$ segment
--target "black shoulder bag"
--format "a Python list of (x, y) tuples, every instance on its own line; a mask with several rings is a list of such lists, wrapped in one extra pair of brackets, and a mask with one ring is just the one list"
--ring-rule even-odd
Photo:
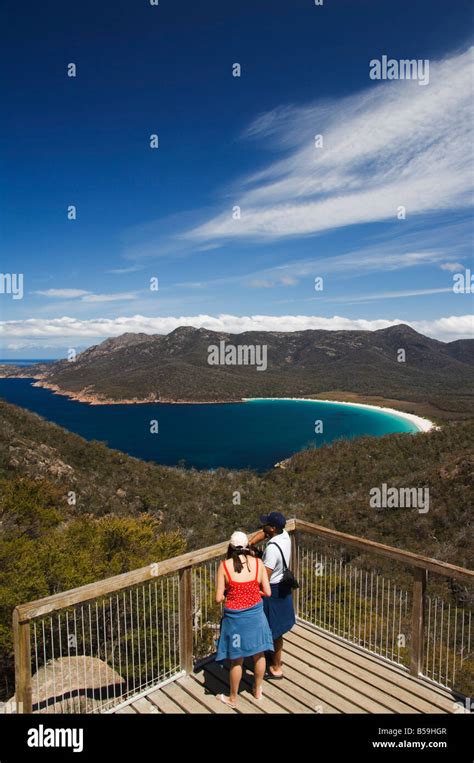
[(291, 570), (287, 566), (283, 552), (281, 548), (278, 543), (272, 542), (268, 542), (267, 547), (270, 545), (276, 545), (280, 553), (282, 558), (283, 566), (283, 575), (282, 579), (280, 583), (281, 588), (288, 591), (293, 590), (299, 588), (299, 584), (296, 578)]

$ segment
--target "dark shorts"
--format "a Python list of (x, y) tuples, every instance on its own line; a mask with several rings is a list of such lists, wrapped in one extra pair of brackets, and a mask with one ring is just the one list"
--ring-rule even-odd
[(277, 582), (277, 584), (271, 584), (272, 596), (263, 598), (264, 610), (268, 620), (272, 634), (272, 638), (275, 640), (291, 629), (296, 621), (291, 590)]

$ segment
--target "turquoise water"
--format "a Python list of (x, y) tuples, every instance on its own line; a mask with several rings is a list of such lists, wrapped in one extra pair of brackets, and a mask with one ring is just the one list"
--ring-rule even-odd
[[(417, 428), (409, 422), (390, 414), (350, 406), (320, 402), (287, 400), (261, 400), (227, 404), (172, 404), (106, 405), (90, 406), (33, 386), (29, 379), (0, 379), (0, 398), (30, 410), (89, 440), (98, 440), (138, 458), (168, 465), (184, 464), (200, 469), (212, 469), (223, 467), (239, 469), (248, 467), (260, 471), (273, 467), (275, 463), (306, 447), (321, 445), (342, 437), (351, 438), (363, 435), (383, 435), (396, 432), (414, 432)], [(323, 434), (315, 434), (315, 420), (323, 421)], [(151, 434), (149, 423), (154, 420), (158, 422), (158, 434)]]

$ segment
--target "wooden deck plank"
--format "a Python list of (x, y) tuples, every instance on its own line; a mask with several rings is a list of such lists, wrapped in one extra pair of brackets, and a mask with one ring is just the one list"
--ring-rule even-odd
[(367, 713), (367, 710), (344, 697), (335, 693), (329, 688), (321, 683), (313, 676), (307, 676), (292, 668), (287, 661), (285, 664), (285, 676), (293, 686), (299, 687), (309, 694), (313, 696), (313, 706), (321, 709), (317, 712), (328, 713)]
[(287, 652), (285, 656), (285, 664), (288, 664), (304, 677), (313, 680), (322, 685), (335, 694), (350, 700), (354, 704), (367, 712), (374, 713), (388, 713), (393, 712), (390, 708), (378, 701), (374, 700), (363, 692), (347, 684), (335, 677), (302, 661), (291, 653)]
[(346, 661), (355, 666), (363, 667), (367, 671), (384, 679), (392, 685), (392, 692), (396, 693), (400, 687), (421, 699), (425, 700), (434, 705), (436, 709), (431, 712), (454, 712), (454, 704), (457, 698), (449, 689), (435, 685), (431, 686), (419, 679), (414, 677), (395, 664), (391, 665), (371, 654), (366, 655), (359, 649), (343, 642), (336, 637), (323, 635), (312, 629), (298, 624), (291, 632), (295, 635), (301, 636), (312, 643), (319, 653), (323, 650)]
[(236, 714), (235, 710), (218, 699), (216, 695), (212, 693), (207, 693), (204, 686), (192, 679), (189, 675), (188, 677), (177, 680), (177, 684), (180, 686), (195, 699), (208, 708), (211, 713), (220, 714)]
[[(359, 656), (372, 664), (374, 670), (386, 666), (390, 668), (392, 667), (403, 675), (409, 675), (404, 671), (403, 667), (391, 662), (387, 661), (379, 655), (364, 649), (358, 645), (330, 632), (326, 632), (314, 625), (307, 623), (297, 621), (291, 632), (303, 634), (315, 640), (315, 643), (323, 643), (327, 649), (337, 651), (342, 649), (345, 655), (350, 659), (354, 656)], [(410, 680), (413, 677), (409, 676)]]
[(137, 712), (132, 706), (133, 705), (127, 704), (129, 705), (124, 705), (123, 707), (113, 711), (117, 714), (130, 714), (134, 715), (138, 713)]
[(343, 650), (345, 656), (352, 661), (360, 658), (371, 663), (371, 669), (375, 671), (388, 670), (427, 691), (430, 693), (434, 692), (438, 694), (442, 697), (451, 699), (453, 695), (450, 689), (435, 683), (429, 683), (421, 677), (419, 678), (411, 675), (406, 668), (379, 655), (364, 649), (358, 645), (345, 640), (341, 637), (331, 633), (322, 631), (321, 629), (314, 625), (302, 623), (298, 623), (291, 631), (297, 633), (300, 628), (308, 638), (316, 639), (315, 643), (319, 643), (331, 651), (338, 651)]
[(187, 713), (191, 714), (209, 714), (212, 712), (206, 706), (186, 692), (176, 681), (165, 685), (160, 689)]
[[(207, 670), (201, 670), (197, 673), (192, 674), (192, 679), (196, 681), (207, 689), (213, 694), (216, 695), (220, 693), (228, 694), (229, 690), (228, 684), (221, 680), (218, 676)], [(263, 712), (246, 700), (245, 696), (239, 693), (239, 700), (235, 712), (239, 714), (259, 714)]]
[[(365, 666), (363, 667), (336, 655), (327, 650), (319, 649), (316, 654), (326, 661), (331, 663), (336, 668), (347, 672), (349, 676), (354, 676), (367, 682), (383, 692), (392, 696), (396, 696), (397, 700), (424, 713), (435, 713), (441, 710), (432, 702), (418, 696), (409, 690), (400, 685), (395, 686), (387, 678), (367, 670)], [(295, 633), (291, 634), (287, 634), (287, 641), (293, 645), (300, 647), (312, 655), (315, 655), (315, 645), (312, 641), (303, 636)], [(403, 709), (399, 712), (404, 712)]]
[(185, 711), (171, 699), (167, 695), (162, 692), (162, 689), (158, 689), (152, 691), (147, 697), (159, 710), (161, 713), (168, 714), (185, 714)]
[(141, 697), (131, 703), (132, 707), (140, 714), (158, 714), (159, 712), (158, 708), (144, 697)]
[(364, 713), (422, 713), (455, 712), (457, 695), (442, 687), (430, 685), (412, 676), (402, 668), (337, 637), (299, 622), (285, 637), (284, 658), (284, 679), (280, 681), (265, 680), (263, 686), (263, 699), (259, 702), (252, 696), (253, 674), (253, 661), (245, 661), (238, 704), (235, 710), (220, 702), (215, 696), (220, 693), (229, 694), (229, 666), (209, 661), (197, 672), (150, 690), (147, 694), (129, 702), (115, 712), (122, 714), (174, 713), (235, 714)]
[[(262, 700), (256, 700), (253, 696), (251, 689), (251, 682), (248, 678), (241, 683), (241, 695), (256, 708), (257, 708), (265, 713), (282, 713), (284, 714), (289, 712), (264, 694)], [(220, 668), (211, 662), (207, 667), (208, 670), (215, 671), (215, 667)], [(225, 665), (221, 668), (228, 675), (228, 669)], [(228, 676), (225, 680), (228, 682)]]
[[(264, 697), (268, 697), (290, 713), (297, 714), (309, 714), (314, 713), (314, 697), (308, 702), (304, 703), (299, 701), (294, 692), (288, 691), (290, 685), (288, 681), (285, 687), (281, 687), (282, 681), (272, 682), (264, 679), (262, 689)], [(243, 679), (243, 683), (251, 692), (253, 684), (253, 666), (249, 665), (244, 672)]]
[[(340, 659), (338, 664), (334, 664), (334, 659), (330, 656), (317, 656), (304, 648), (305, 641), (293, 635), (286, 643), (288, 651), (304, 664), (310, 665), (343, 683), (346, 683), (361, 694), (371, 698), (393, 712), (402, 713), (421, 712), (416, 700), (411, 694), (409, 703), (402, 701), (398, 693), (394, 696), (391, 686), (375, 675), (366, 673), (362, 668), (354, 669), (349, 662)], [(436, 710), (433, 706), (429, 706), (432, 713)]]
[[(266, 711), (261, 702), (257, 704), (248, 690), (241, 685), (239, 692), (238, 712), (249, 713), (260, 713), (264, 714)], [(211, 662), (206, 665), (206, 673), (217, 678), (224, 686), (224, 693), (229, 694), (229, 671), (221, 664)]]
[[(275, 681), (265, 679), (263, 685), (263, 690), (264, 694), (285, 708), (291, 713), (298, 714), (313, 714), (319, 711), (318, 707), (322, 704), (315, 696), (285, 677), (281, 680)], [(326, 705), (324, 712), (337, 713), (337, 710)], [(252, 673), (252, 666), (247, 669)]]

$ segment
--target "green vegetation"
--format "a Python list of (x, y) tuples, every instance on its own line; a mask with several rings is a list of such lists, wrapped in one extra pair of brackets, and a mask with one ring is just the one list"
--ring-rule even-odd
[[(291, 458), (285, 467), (260, 475), (250, 471), (219, 470), (211, 472), (170, 468), (137, 460), (97, 442), (90, 443), (25, 410), (0, 401), (0, 665), (2, 698), (12, 695), (12, 668), (11, 615), (14, 605), (60, 591), (225, 539), (235, 528), (256, 529), (259, 514), (275, 510), (326, 526), (467, 567), (473, 567), (472, 506), (474, 421), (445, 424), (441, 430), (414, 435), (404, 434), (336, 441), (330, 446), (304, 451)], [(374, 509), (369, 506), (369, 490), (384, 483), (397, 487), (430, 487), (430, 510), (426, 515), (410, 509)], [(463, 584), (442, 590), (460, 604), (468, 603), (469, 593)], [(370, 562), (359, 556), (356, 563), (367, 570)], [(384, 569), (372, 558), (369, 566), (377, 572)], [(406, 577), (403, 571), (393, 581), (402, 586)]]
[(0, 650), (1, 698), (12, 696), (14, 689), (11, 620), (13, 607), (17, 604), (59, 592), (182, 553), (185, 549), (185, 542), (178, 532), (162, 533), (159, 519), (145, 512), (136, 516), (117, 516), (110, 514), (99, 518), (87, 513), (76, 517), (67, 503), (63, 492), (59, 486), (46, 479), (35, 480), (27, 478), (0, 479)]
[[(330, 527), (466, 566), (472, 566), (471, 525), (474, 421), (445, 424), (442, 429), (415, 435), (403, 434), (338, 441), (329, 446), (302, 451), (291, 458), (285, 469), (274, 469), (262, 475), (249, 471), (217, 470), (213, 472), (164, 467), (130, 457), (95, 441), (91, 443), (25, 410), (0, 401), (0, 477), (11, 478), (18, 476), (54, 483), (64, 497), (70, 490), (76, 493), (76, 505), (69, 508), (73, 516), (138, 516), (145, 512), (160, 520), (162, 531), (180, 531), (186, 539), (189, 548), (197, 548), (225, 538), (237, 527), (249, 529), (257, 525), (259, 515), (273, 509)], [(425, 515), (409, 509), (374, 509), (369, 506), (369, 490), (384, 483), (397, 487), (430, 487), (430, 511)]]

